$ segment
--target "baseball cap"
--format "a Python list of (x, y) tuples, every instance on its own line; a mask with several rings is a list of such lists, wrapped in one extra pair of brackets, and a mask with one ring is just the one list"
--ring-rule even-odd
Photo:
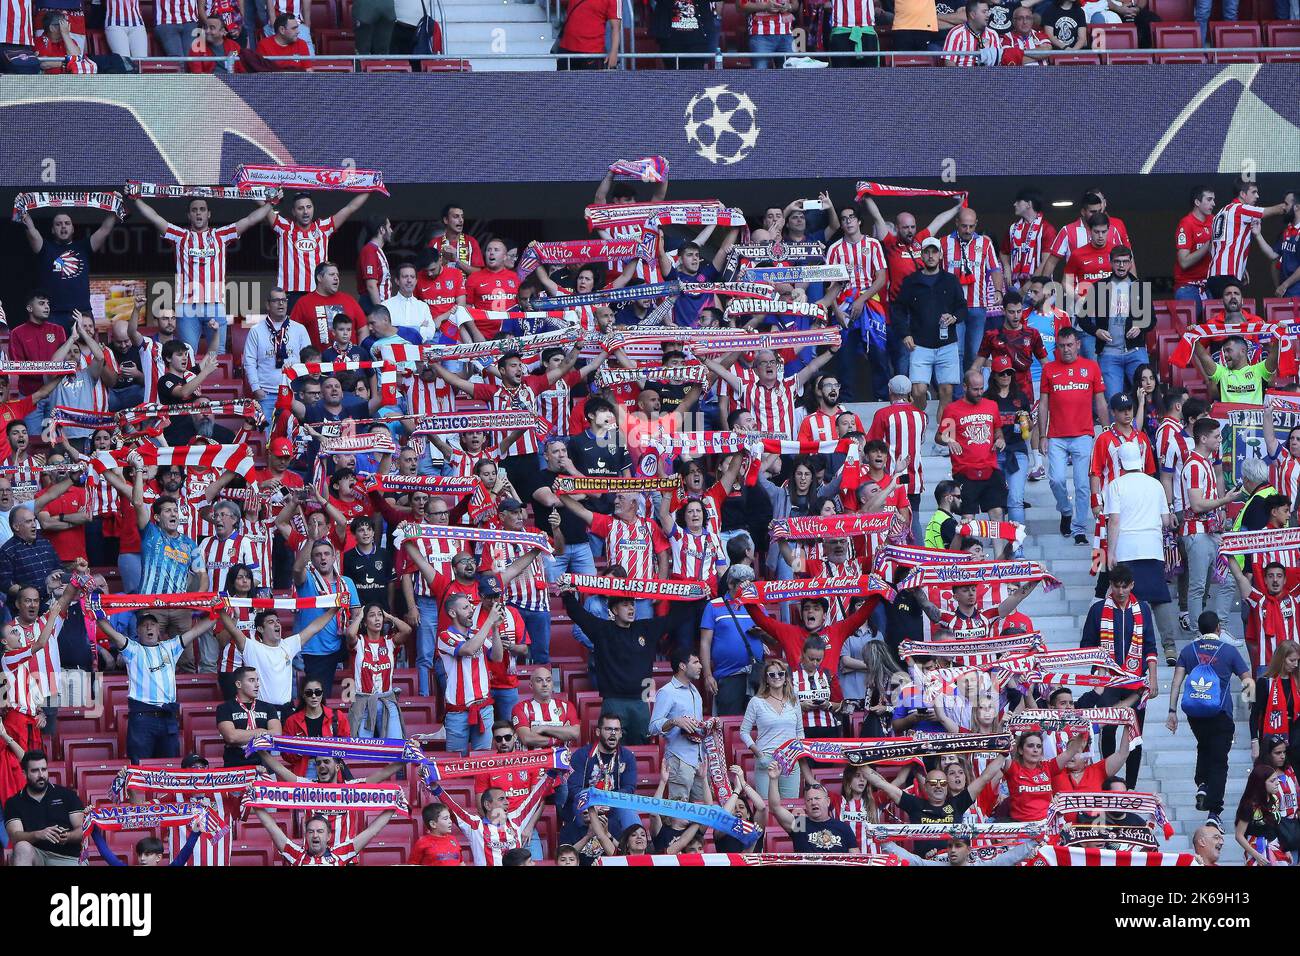
[(477, 580), (477, 586), (480, 598), (484, 599), (500, 597), (502, 593), (501, 585), (498, 577), (493, 574), (480, 574)]
[(909, 377), (905, 375), (895, 375), (888, 381), (888, 389), (891, 394), (898, 395), (909, 395), (911, 391), (911, 381)]
[(942, 251), (942, 245), (939, 240), (933, 237), (929, 237), (921, 242), (921, 249), (933, 248)]
[(1135, 442), (1121, 444), (1119, 452), (1120, 465), (1122, 470), (1140, 470), (1143, 466), (1143, 455), (1141, 450)]
[(294, 445), (287, 437), (278, 437), (271, 441), (269, 448), (270, 453), (279, 456), (293, 457), (294, 451)]
[(521, 502), (513, 498), (503, 498), (498, 505), (498, 511), (514, 511), (523, 510), (524, 506)]
[(1119, 392), (1110, 399), (1109, 406), (1112, 411), (1123, 410), (1132, 410), (1134, 406), (1133, 398), (1127, 393), (1123, 392)]
[(1004, 354), (1000, 354), (993, 357), (992, 370), (994, 374), (1013, 370), (1013, 363), (1010, 356)]
[(181, 761), (181, 769), (191, 769), (197, 767), (208, 768), (208, 763), (207, 759), (197, 753), (190, 753)]

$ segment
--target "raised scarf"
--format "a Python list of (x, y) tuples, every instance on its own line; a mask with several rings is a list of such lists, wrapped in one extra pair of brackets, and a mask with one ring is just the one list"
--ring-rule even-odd
[(661, 156), (650, 156), (634, 160), (619, 160), (608, 167), (609, 172), (613, 174), (615, 179), (639, 181), (645, 183), (661, 183), (667, 180), (669, 168), (668, 160)]
[(337, 601), (338, 611), (334, 618), (340, 635), (350, 623), (351, 611), (350, 604), (351, 596), (342, 574), (336, 571), (332, 581), (327, 581), (324, 576), (313, 564), (309, 563), (307, 569), (308, 578), (312, 581), (316, 596), (326, 596)]
[(78, 369), (77, 363), (68, 361), (18, 361), (5, 359), (0, 361), (0, 375), (7, 375), (28, 376), (37, 375), (45, 377), (75, 374)]
[(697, 384), (702, 386), (708, 383), (708, 369), (701, 365), (653, 366), (641, 366), (634, 368), (620, 368), (604, 365), (596, 372), (595, 383), (597, 387), (606, 390), (618, 384), (649, 382), (671, 384)]
[(698, 201), (676, 201), (592, 204), (585, 207), (584, 214), (589, 229), (607, 229), (630, 225), (643, 226), (647, 219), (664, 214), (685, 216), (690, 215), (703, 216), (707, 210), (716, 214), (726, 210), (719, 200)]
[(1108, 791), (1098, 792), (1058, 792), (1053, 795), (1049, 806), (1046, 821), (1049, 831), (1058, 832), (1067, 821), (1065, 814), (1079, 812), (1089, 813), (1120, 812), (1142, 813), (1152, 816), (1163, 829), (1165, 839), (1171, 838), (1174, 830), (1166, 815), (1161, 798), (1153, 793), (1127, 791), (1123, 792)]
[(217, 610), (223, 606), (227, 599), (214, 592), (192, 592), (175, 594), (116, 594), (94, 593), (82, 596), (83, 607), (88, 607), (95, 618), (114, 613), (152, 609), (178, 609)]
[(741, 586), (738, 599), (743, 603), (763, 604), (797, 600), (814, 597), (882, 597), (891, 601), (895, 593), (883, 580), (873, 574), (860, 576), (754, 581)]
[(532, 770), (564, 772), (571, 770), (571, 752), (564, 746), (525, 751), (514, 751), (506, 753), (480, 753), (467, 756), (425, 757), (416, 742), (408, 741), (407, 760), (418, 763), (421, 783), (431, 792), (436, 784), (443, 779), (478, 776), (484, 774), (513, 770)]
[(160, 184), (128, 180), (123, 190), (125, 196), (133, 198), (197, 198), (231, 200), (255, 200), (270, 203), (278, 203), (283, 194), (279, 188), (267, 186), (188, 186)]
[(1119, 851), (1093, 847), (1073, 847), (1046, 845), (1041, 847), (1032, 861), (1021, 865), (1028, 866), (1146, 867), (1157, 866), (1204, 866), (1197, 856), (1189, 853), (1174, 854), (1157, 852)]
[(701, 745), (708, 782), (712, 789), (715, 803), (720, 806), (725, 805), (734, 794), (729, 773), (723, 723), (720, 718), (709, 718), (701, 722), (701, 733), (687, 735), (690, 739), (698, 741)]
[(773, 520), (769, 526), (769, 535), (776, 540), (816, 540), (866, 535), (883, 534), (887, 532), (894, 517), (893, 511), (868, 514), (849, 514), (822, 516), (792, 517)]
[(855, 201), (861, 202), (864, 197), (893, 197), (900, 198), (919, 197), (962, 198), (963, 207), (967, 205), (968, 190), (931, 189), (916, 187), (895, 186), (873, 181), (859, 181), (856, 186)]
[(127, 217), (122, 195), (117, 192), (57, 192), (35, 191), (19, 193), (15, 198), (13, 209), (13, 221), (18, 222), (32, 210), (46, 208), (68, 209), (73, 208), (91, 208), (113, 213), (122, 221)]
[[(540, 355), (543, 351), (554, 348), (567, 348), (579, 342), (583, 335), (578, 327), (567, 327), (562, 329), (529, 335), (509, 336), (481, 342), (416, 345), (412, 343), (394, 343), (377, 346), (377, 351), (386, 361), (409, 364), (424, 362), (461, 361), (477, 359), (497, 358), (510, 351), (525, 357)], [(493, 317), (507, 321), (518, 319), (521, 314), (461, 308), (472, 319), (478, 314), (484, 317)], [(570, 313), (558, 311), (530, 314), (559, 317)]]
[(928, 735), (923, 738), (791, 739), (778, 746), (772, 755), (783, 773), (789, 773), (801, 758), (807, 757), (831, 763), (857, 765), (909, 758), (957, 754), (1004, 752), (1009, 750), (1012, 738), (1009, 733), (994, 734), (944, 734)]
[(1285, 326), (1271, 323), (1243, 312), (1243, 316), (1248, 316), (1248, 321), (1232, 323), (1221, 321), (1207, 322), (1189, 327), (1183, 334), (1170, 359), (1172, 366), (1187, 367), (1192, 361), (1194, 347), (1200, 342), (1238, 336), (1246, 339), (1267, 340), (1279, 335), (1281, 342), (1278, 361), (1278, 377), (1290, 377), (1297, 374), (1297, 360), (1294, 343)]
[(115, 799), (121, 800), (131, 791), (150, 793), (175, 793), (187, 796), (242, 793), (255, 783), (269, 780), (268, 774), (259, 767), (250, 767), (210, 770), (154, 769), (131, 766), (123, 768), (113, 783), (112, 792)]
[(742, 271), (741, 276), (744, 281), (774, 283), (819, 282), (840, 282), (850, 280), (850, 274), (847, 266), (842, 264), (824, 264), (822, 265), (790, 266), (752, 267)]
[(765, 242), (738, 243), (733, 245), (729, 252), (723, 273), (733, 273), (742, 259), (756, 263), (768, 262), (779, 263), (797, 260), (816, 259), (824, 259), (826, 248), (823, 242), (800, 241), (787, 241), (782, 238)]
[(936, 567), (923, 565), (912, 572), (897, 586), (901, 589), (935, 586), (949, 588), (964, 584), (1024, 582), (1042, 581), (1046, 591), (1051, 591), (1060, 586), (1060, 582), (1037, 562), (1024, 560), (973, 562)]
[(403, 816), (409, 816), (409, 804), (406, 789), (398, 783), (362, 784), (299, 782), (254, 783), (248, 789), (240, 805), (240, 815), (243, 820), (251, 809), (274, 809), (349, 811), (392, 810)]
[(378, 170), (296, 165), (243, 164), (236, 171), (233, 181), (237, 188), (265, 187), (354, 192), (377, 192), (386, 196), (390, 195), (383, 183), (382, 173)]
[(55, 405), (51, 419), (55, 427), (68, 427), (85, 428), (93, 430), (116, 428), (120, 420), (117, 413), (101, 412), (96, 412)]
[(361, 762), (375, 762), (382, 763), (408, 760), (408, 742), (403, 739), (305, 737), (258, 733), (245, 744), (244, 752), (247, 757), (257, 753), (273, 751), (311, 757), (324, 757)]
[(971, 640), (955, 640), (938, 642), (904, 641), (900, 643), (897, 653), (901, 659), (919, 656), (959, 659), (1014, 653), (1044, 648), (1043, 640), (1038, 631), (1014, 636)]
[(442, 413), (420, 417), (412, 434), (422, 435), (458, 434), (467, 431), (502, 433), (518, 430), (530, 430), (542, 437), (550, 430), (550, 424), (529, 409)]
[(509, 531), (502, 529), (481, 528), (462, 526), (443, 526), (423, 524), (412, 522), (401, 522), (394, 533), (394, 541), (403, 541), (409, 538), (427, 538), (462, 542), (467, 541), (515, 544), (531, 548), (537, 548), (548, 554), (553, 554), (553, 548), (547, 534), (539, 532)]
[(1029, 822), (943, 823), (865, 823), (861, 824), (867, 834), (880, 841), (891, 840), (930, 840), (951, 836), (960, 836), (969, 840), (976, 836), (988, 839), (1029, 839), (1046, 835), (1047, 829), (1044, 822)]
[(1229, 556), (1255, 554), (1266, 552), (1300, 551), (1300, 527), (1285, 527), (1254, 530), (1224, 532), (1219, 548), (1219, 556), (1216, 566), (1227, 572), (1226, 562)]
[(1090, 727), (1094, 725), (1127, 727), (1130, 748), (1141, 746), (1142, 742), (1134, 710), (1126, 707), (1093, 708), (1060, 710), (1045, 708), (1028, 708), (1008, 715), (1003, 722), (1004, 729), (1012, 733), (1039, 732), (1053, 732), (1067, 728)]
[(383, 493), (406, 493), (418, 491), (426, 491), (436, 495), (464, 496), (472, 493), (480, 486), (480, 480), (474, 477), (436, 476), (419, 475), (411, 476), (393, 475), (376, 475), (368, 488)]
[(1011, 542), (1018, 548), (1024, 545), (1026, 534), (1026, 529), (1024, 525), (1009, 521), (975, 520), (962, 524), (956, 529), (958, 534), (967, 537), (1001, 540)]
[(676, 342), (689, 343), (731, 339), (745, 333), (731, 328), (696, 328), (647, 324), (640, 324), (632, 326), (617, 326), (614, 331), (604, 334), (587, 335), (587, 341), (599, 341), (605, 351), (611, 352), (633, 342), (649, 341), (657, 345), (666, 342)]
[(152, 403), (135, 406), (117, 413), (118, 420), (125, 426), (137, 426), (152, 418), (172, 418), (207, 414), (240, 417), (261, 417), (260, 403), (253, 399), (236, 399), (227, 401), (215, 401), (203, 400), (191, 403), (175, 404)]
[(632, 259), (651, 260), (655, 251), (655, 235), (647, 234), (639, 239), (607, 240), (594, 239), (570, 241), (532, 242), (519, 256), (516, 267), (516, 274), (521, 281), (534, 272), (540, 264), (549, 265), (570, 266), (610, 261), (625, 262)]
[(676, 601), (692, 601), (706, 599), (711, 596), (706, 584), (696, 582), (633, 578), (619, 578), (582, 574), (565, 573), (558, 577), (556, 583), (562, 586), (572, 584), (580, 593)]
[(286, 598), (238, 597), (228, 596), (224, 598), (225, 604), (232, 608), (259, 610), (281, 610), (300, 611), (304, 610), (338, 608), (342, 607), (347, 603), (348, 595), (344, 593), (332, 593), (310, 597), (296, 597)]
[(1118, 609), (1108, 593), (1102, 608), (1099, 626), (1100, 646), (1111, 660), (1120, 665), (1127, 674), (1142, 675), (1144, 640), (1144, 623), (1140, 600), (1130, 592), (1128, 603), (1125, 610), (1132, 610), (1133, 626), (1124, 661), (1121, 663), (1116, 656), (1115, 647), (1116, 641), (1115, 616)]
[(1159, 844), (1154, 830), (1146, 826), (1099, 824), (1067, 824), (1062, 824), (1056, 838), (1062, 846), (1087, 846), (1118, 843), (1135, 847), (1141, 850), (1158, 850)]
[(396, 454), (398, 449), (392, 438), (391, 433), (385, 431), (321, 439), (318, 455), (323, 456), (354, 454)]
[(1026, 684), (1040, 684), (1046, 686), (1075, 686), (1099, 689), (1124, 689), (1140, 691), (1143, 700), (1147, 695), (1148, 684), (1145, 679), (1132, 676), (1125, 676), (1038, 671), (1037, 670), (1018, 675), (1019, 680)]
[(739, 316), (758, 315), (780, 315), (803, 316), (819, 319), (825, 319), (825, 308), (818, 303), (802, 302), (790, 302), (776, 298), (760, 299), (747, 298), (730, 301), (725, 309), (725, 317), (729, 319)]
[(681, 283), (675, 280), (658, 283), (635, 285), (564, 296), (548, 297), (544, 302), (549, 306), (566, 309), (660, 298), (665, 296), (678, 294), (681, 290)]
[(563, 475), (555, 478), (553, 486), (554, 493), (558, 495), (589, 494), (598, 494), (618, 492), (630, 493), (653, 492), (675, 492), (681, 488), (681, 477), (677, 475), (660, 478), (628, 478), (613, 476), (577, 476)]
[(740, 281), (726, 282), (712, 281), (705, 281), (696, 283), (683, 283), (682, 294), (705, 296), (710, 295), (733, 298), (739, 300), (770, 300), (776, 297), (775, 287), (768, 283)]
[(763, 829), (750, 821), (745, 821), (715, 805), (707, 805), (629, 793), (591, 788), (578, 792), (575, 812), (579, 814), (590, 806), (605, 806), (610, 808), (631, 810), (636, 813), (655, 814), (666, 817), (684, 819), (729, 835), (747, 844), (752, 843), (762, 835)]
[(251, 483), (255, 463), (252, 451), (247, 444), (223, 445), (217, 444), (159, 447), (143, 444), (134, 449), (122, 449), (98, 452), (90, 458), (90, 466), (99, 475), (124, 467), (133, 452), (139, 454), (145, 466), (177, 465), (187, 468), (208, 468), (223, 472), (232, 471)]
[(766, 866), (906, 866), (905, 862), (895, 856), (882, 854), (779, 853), (746, 854), (734, 853), (704, 853), (700, 854), (605, 856), (598, 857), (592, 865), (604, 867), (744, 867)]
[(1118, 667), (1102, 648), (1072, 648), (1074, 649), (1040, 650), (1003, 659), (990, 666), (1013, 673), (1023, 673), (1048, 667), (1091, 666), (1106, 666), (1118, 672)]
[[(1269, 678), (1269, 692), (1260, 724), (1261, 734), (1268, 735), (1288, 736), (1290, 731), (1290, 719), (1283, 687), (1283, 679), (1279, 677)], [(1300, 672), (1291, 676), (1291, 704), (1300, 715)]]
[(712, 337), (704, 341), (690, 343), (687, 347), (690, 352), (697, 355), (710, 355), (765, 350), (775, 351), (790, 348), (801, 349), (807, 347), (827, 345), (838, 346), (841, 341), (841, 333), (838, 327), (817, 329), (785, 331), (766, 333), (738, 333), (729, 337)]
[[(382, 403), (386, 406), (396, 406), (398, 399), (398, 366), (390, 362), (376, 361), (338, 361), (305, 363), (285, 366), (282, 370), (284, 380), (278, 391), (275, 407), (275, 420), (271, 433), (272, 437), (281, 437), (287, 434), (292, 413), (293, 390), (291, 385), (299, 376), (332, 374), (344, 371), (375, 371), (378, 376)], [(321, 338), (326, 339), (326, 330), (322, 330)]]
[(188, 802), (184, 803), (125, 804), (94, 807), (85, 811), (83, 820), (81, 862), (88, 858), (89, 844), (87, 839), (95, 829), (110, 832), (136, 831), (156, 828), (167, 829), (191, 826), (196, 820), (200, 823), (202, 835), (211, 840), (223, 840), (230, 827), (214, 809), (203, 803)]
[(876, 549), (873, 558), (873, 569), (888, 581), (893, 581), (899, 569), (931, 564), (944, 566), (949, 565), (970, 563), (973, 559), (969, 553), (890, 543)]

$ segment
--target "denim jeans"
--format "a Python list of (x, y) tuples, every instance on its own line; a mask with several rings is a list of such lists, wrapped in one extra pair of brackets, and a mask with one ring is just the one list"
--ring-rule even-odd
[[(793, 48), (793, 37), (789, 34), (784, 35), (751, 35), (748, 40), (751, 53), (791, 53)], [(753, 69), (768, 69), (772, 64), (772, 60), (767, 57), (755, 57), (751, 60)], [(784, 61), (780, 58), (776, 58), (778, 66)]]
[(200, 29), (198, 21), (180, 24), (159, 24), (154, 26), (154, 34), (163, 50), (163, 55), (170, 57), (179, 57), (189, 55), (192, 42)]
[(270, 390), (266, 397), (261, 400), (260, 405), (263, 416), (266, 421), (266, 429), (269, 436), (272, 425), (273, 417), (277, 399), (277, 395), (274, 390)]
[(133, 705), (129, 705), (127, 736), (127, 751), (129, 759), (133, 764), (145, 759), (172, 758), (180, 756), (179, 721), (175, 711), (169, 717), (158, 713), (157, 709), (139, 710)]
[(516, 608), (523, 619), (530, 642), (530, 659), (533, 663), (542, 664), (549, 663), (550, 658), (549, 653), (551, 626), (550, 610), (539, 611)]
[(1109, 346), (1100, 354), (1099, 363), (1103, 377), (1106, 397), (1108, 404), (1113, 395), (1125, 390), (1133, 379), (1139, 366), (1150, 363), (1148, 353), (1144, 347), (1137, 347), (1120, 350)]
[(1187, 550), (1188, 592), (1187, 602), (1189, 618), (1195, 626), (1201, 613), (1207, 609), (1214, 611), (1222, 621), (1227, 621), (1231, 608), (1234, 586), (1227, 583), (1216, 582), (1213, 577), (1214, 566), (1218, 556), (1220, 540), (1217, 535), (1201, 533), (1184, 537)]
[(198, 354), (201, 339), (205, 339), (211, 334), (207, 327), (207, 320), (216, 318), (219, 326), (215, 351), (218, 355), (225, 353), (228, 324), (223, 304), (218, 303), (181, 303), (176, 308), (178, 336)]
[(116, 412), (142, 404), (144, 399), (144, 390), (142, 385), (132, 385), (124, 388), (111, 390), (108, 396), (109, 400), (108, 407), (109, 412)]
[(29, 438), (32, 442), (39, 441), (42, 433), (42, 425), (49, 416), (52, 408), (52, 398), (49, 396), (36, 402), (35, 408), (22, 419), (28, 430)]
[(1174, 294), (1174, 299), (1195, 302), (1196, 316), (1198, 320), (1202, 317), (1204, 306), (1204, 291), (1201, 287), (1189, 285), (1183, 285), (1175, 289)]
[(969, 369), (975, 358), (982, 342), (985, 330), (987, 313), (985, 308), (969, 308), (967, 318), (963, 325), (963, 333), (959, 340), (960, 350), (960, 364), (962, 376)]
[[(1203, 46), (1207, 35), (1207, 24), (1211, 16), (1212, 0), (1195, 0), (1193, 17), (1199, 25)], [(1222, 0), (1221, 14), (1218, 20), (1227, 21), (1236, 21), (1238, 17), (1239, 0)]]
[(124, 593), (138, 593), (142, 578), (142, 561), (140, 552), (119, 553), (118, 566), (122, 581)]
[(510, 719), (514, 708), (519, 699), (518, 687), (513, 688), (493, 688), (491, 692), (494, 713), (500, 715), (500, 719)]
[(1004, 451), (998, 455), (998, 465), (1005, 475), (1008, 491), (1008, 513), (1011, 521), (1024, 524), (1025, 519), (1024, 496), (1029, 468), (1028, 452), (1011, 452), (1017, 465), (1013, 471), (1007, 469), (1009, 453)]
[(890, 324), (887, 330), (887, 346), (890, 362), (896, 375), (909, 375), (911, 353), (904, 345), (901, 338), (897, 333), (894, 326)]
[(492, 705), (486, 705), (481, 712), (482, 729), (470, 730), (468, 713), (463, 711), (450, 711), (445, 714), (444, 723), (446, 734), (445, 748), (448, 753), (458, 753), (465, 756), (470, 750), (478, 751), (489, 750), (491, 741), (490, 727), (494, 719), (494, 711)]
[(1061, 515), (1071, 515), (1071, 506), (1066, 474), (1067, 462), (1073, 471), (1074, 498), (1071, 534), (1087, 534), (1091, 532), (1090, 484), (1089, 477), (1093, 439), (1092, 434), (1074, 437), (1047, 438), (1049, 485), (1056, 501), (1057, 509)]
[(420, 696), (428, 696), (430, 685), (429, 671), (433, 666), (436, 655), (438, 610), (436, 599), (430, 596), (421, 596), (416, 598), (416, 605), (420, 615), (420, 621), (417, 631), (416, 658), (415, 663), (417, 671), (418, 687)]
[[(370, 708), (354, 705), (349, 712), (349, 720), (352, 736), (361, 738), (380, 737), (379, 726), (383, 725), (385, 738), (396, 738), (403, 735), (399, 704), (395, 699), (381, 699), (376, 702), (375, 721), (370, 720)], [(380, 707), (385, 715), (380, 719)]]

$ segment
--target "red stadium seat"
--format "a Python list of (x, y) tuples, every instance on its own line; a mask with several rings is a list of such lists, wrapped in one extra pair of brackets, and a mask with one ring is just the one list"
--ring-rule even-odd
[(1300, 48), (1300, 21), (1275, 21), (1264, 24), (1267, 46)]
[(1253, 22), (1210, 22), (1209, 27), (1209, 34), (1214, 46), (1221, 49), (1226, 48), (1258, 47), (1264, 45), (1260, 24)]
[(547, 858), (554, 858), (559, 829), (556, 807), (546, 804), (538, 818), (536, 829), (541, 840), (543, 848), (543, 855)]
[(1088, 29), (1093, 41), (1094, 48), (1105, 50), (1136, 50), (1138, 46), (1137, 27), (1131, 24), (1118, 24), (1105, 23), (1089, 25)]
[(938, 62), (938, 58), (917, 55), (895, 54), (889, 58), (890, 65), (897, 67), (922, 67), (935, 66)]
[(1159, 50), (1198, 50), (1202, 48), (1199, 26), (1194, 22), (1176, 22), (1174, 23), (1156, 23), (1152, 24), (1153, 45)]
[[(58, 736), (56, 743), (61, 744), (64, 739), (91, 736), (112, 729), (104, 726), (105, 720), (101, 717), (87, 717), (83, 712), (70, 710), (60, 710), (58, 721)], [(56, 755), (61, 756), (62, 752), (56, 749)]]
[(581, 739), (583, 743), (591, 743), (594, 738), (594, 728), (601, 712), (602, 700), (599, 694), (595, 692), (581, 692), (571, 696), (578, 716), (581, 733)]
[(1108, 64), (1123, 65), (1152, 65), (1155, 61), (1155, 54), (1150, 52), (1136, 52), (1107, 53), (1105, 60)]
[(370, 60), (361, 62), (361, 71), (368, 73), (412, 73), (410, 62), (406, 60)]
[(349, 29), (328, 29), (321, 31), (317, 47), (318, 53), (325, 56), (342, 55), (355, 53), (355, 38), (353, 32)]
[(117, 738), (104, 736), (72, 737), (60, 733), (60, 741), (64, 758), (70, 767), (74, 767), (85, 764), (106, 764), (119, 758)]
[(428, 697), (424, 698), (414, 696), (409, 699), (400, 701), (400, 707), (404, 723), (408, 732), (428, 732), (436, 728), (437, 724), (438, 703), (435, 698)]
[(1101, 55), (1089, 54), (1074, 55), (1061, 57), (1054, 60), (1057, 65), (1067, 65), (1071, 66), (1090, 65), (1100, 65), (1102, 61)]
[(1265, 52), (1262, 56), (1262, 61), (1266, 63), (1285, 62), (1300, 62), (1300, 50), (1290, 50), (1288, 51), (1275, 51)]
[(362, 852), (359, 857), (359, 863), (363, 866), (400, 866), (405, 864), (409, 846), (405, 844), (392, 844), (377, 839), (371, 842)]
[(311, 30), (314, 34), (318, 29), (335, 27), (337, 14), (333, 0), (311, 0), (309, 5)]
[(272, 865), (276, 857), (275, 851), (270, 846), (253, 846), (245, 844), (233, 844), (230, 850), (229, 857), (229, 866), (251, 866), (266, 867)]
[(1263, 301), (1265, 319), (1271, 323), (1300, 321), (1300, 300), (1293, 298), (1267, 298)]
[(354, 24), (352, 10), (353, 0), (340, 0), (338, 21), (341, 27), (349, 29), (353, 28)]
[(595, 692), (593, 676), (588, 672), (584, 670), (580, 672), (575, 671), (563, 676), (563, 692), (571, 697), (581, 692)]
[(91, 56), (100, 56), (109, 54), (111, 52), (107, 44), (105, 35), (102, 30), (88, 30), (86, 35), (87, 47), (87, 54)]
[(307, 71), (318, 73), (351, 73), (355, 72), (352, 61), (348, 60), (322, 60), (313, 62), (309, 67)]
[(412, 668), (399, 668), (394, 671), (393, 678), (393, 686), (395, 690), (400, 690), (400, 697), (415, 697), (418, 689), (418, 676), (416, 670)]
[(181, 63), (175, 62), (160, 62), (145, 60), (138, 60), (138, 65), (140, 74), (178, 74), (183, 72)]
[(662, 761), (662, 748), (657, 745), (641, 745), (629, 748), (637, 757), (637, 765), (638, 787), (645, 784), (649, 784), (652, 792), (658, 783), (661, 771)]
[(469, 60), (461, 59), (428, 59), (419, 61), (421, 72), (472, 72), (472, 66)]
[(110, 799), (112, 784), (121, 768), (125, 765), (124, 760), (110, 763), (83, 764), (69, 770), (73, 789), (87, 803), (98, 801), (106, 801)]
[(182, 704), (195, 703), (215, 703), (221, 701), (221, 694), (215, 674), (196, 674), (176, 674), (176, 680), (178, 699)]
[(1151, 0), (1150, 9), (1160, 20), (1168, 22), (1189, 21), (1193, 19), (1194, 9), (1193, 0)]
[[(1212, 321), (1221, 318), (1223, 314), (1223, 304), (1221, 299), (1208, 299), (1203, 303), (1204, 317), (1206, 321)], [(1242, 308), (1244, 312), (1252, 313), (1256, 313), (1255, 300), (1252, 298), (1243, 299)]]

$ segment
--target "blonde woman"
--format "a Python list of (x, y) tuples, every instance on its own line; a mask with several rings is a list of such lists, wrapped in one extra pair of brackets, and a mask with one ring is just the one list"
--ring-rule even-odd
[[(798, 699), (794, 691), (789, 665), (783, 660), (769, 658), (763, 662), (763, 674), (758, 692), (748, 703), (739, 731), (741, 741), (756, 755), (755, 788), (761, 793), (768, 780), (767, 769), (773, 761), (773, 753), (786, 740), (804, 738), (803, 719)], [(783, 799), (797, 798), (799, 794), (799, 781), (801, 773), (806, 782), (813, 782), (812, 774), (806, 763), (801, 761), (800, 766), (779, 778), (779, 792)]]

